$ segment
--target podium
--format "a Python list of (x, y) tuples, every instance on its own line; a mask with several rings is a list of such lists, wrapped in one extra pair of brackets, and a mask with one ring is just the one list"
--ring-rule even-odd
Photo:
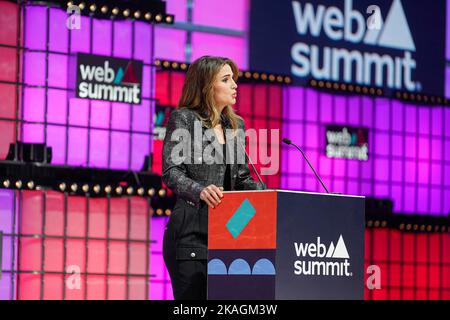
[(207, 295), (209, 300), (236, 300), (247, 299), (251, 300), (344, 299), (362, 300), (364, 296), (364, 238), (365, 216), (364, 197), (279, 190), (264, 190), (260, 191), (235, 191), (225, 192), (220, 205), (213, 209), (209, 208), (208, 233), (208, 291)]

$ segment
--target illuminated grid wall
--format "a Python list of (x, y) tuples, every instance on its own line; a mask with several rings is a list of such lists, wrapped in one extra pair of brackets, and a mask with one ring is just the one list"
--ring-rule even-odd
[(1, 204), (0, 209), (1, 219), (0, 228), (4, 233), (3, 256), (3, 276), (0, 282), (0, 299), (148, 299), (171, 299), (173, 294), (166, 289), (168, 276), (160, 257), (163, 225), (167, 219), (151, 219), (152, 210), (147, 199), (139, 197), (104, 198), (93, 198), (69, 195), (53, 191), (16, 191), (2, 190), (0, 194)]
[[(438, 106), (424, 106), (408, 104), (397, 100), (364, 96), (344, 96), (319, 92), (313, 89), (291, 87), (285, 90), (283, 104), (283, 132), (303, 148), (309, 159), (331, 191), (382, 198), (393, 199), (395, 212), (417, 214), (448, 215), (450, 207), (450, 108)], [(334, 124), (369, 128), (369, 161), (362, 161), (339, 159), (330, 159), (325, 156), (326, 124)], [(306, 162), (301, 161), (301, 155), (294, 148), (283, 146), (282, 157), (283, 168), (282, 188), (298, 190), (323, 191)]]
[(369, 265), (377, 265), (381, 270), (381, 290), (369, 290), (365, 286), (365, 299), (370, 300), (450, 300), (450, 234), (437, 232), (427, 233), (421, 233), (403, 232), (399, 230), (386, 228), (377, 228), (373, 229), (367, 228), (365, 234), (365, 271)]
[(0, 159), (5, 159), (8, 152), (9, 144), (15, 142), (17, 135), (15, 121), (17, 117), (18, 108), (17, 107), (20, 90), (17, 84), (19, 82), (18, 63), (18, 52), (17, 48), (18, 36), (18, 8), (15, 3), (0, 1), (0, 92)]
[[(21, 111), (22, 119), (20, 131), (23, 142), (36, 143), (45, 143), (52, 148), (52, 164), (64, 164), (76, 166), (140, 170), (143, 166), (145, 156), (151, 153), (153, 110), (154, 99), (153, 86), (154, 77), (153, 54), (154, 28), (152, 24), (131, 20), (123, 21), (101, 20), (90, 17), (81, 17), (81, 28), (70, 30), (66, 27), (67, 13), (61, 9), (38, 5), (24, 6), (24, 42), (23, 72), (24, 84)], [(69, 57), (79, 52), (144, 61), (142, 87), (142, 105), (134, 105), (73, 98), (74, 92), (68, 87)]]

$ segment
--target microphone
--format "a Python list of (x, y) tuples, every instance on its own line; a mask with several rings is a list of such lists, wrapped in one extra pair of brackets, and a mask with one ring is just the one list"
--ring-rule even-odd
[(259, 181), (262, 185), (264, 190), (265, 190), (268, 188), (262, 180), (252, 161), (250, 157), (246, 151), (245, 146), (241, 143), (237, 143), (240, 144), (240, 145), (244, 152), (248, 160), (257, 176), (259, 180)]
[(320, 182), (327, 193), (330, 193), (324, 184), (322, 180), (313, 167), (307, 158), (304, 152), (295, 144), (289, 139), (285, 138), (282, 139), (282, 140), (285, 144), (290, 145), (292, 145), (299, 150), (310, 167), (314, 173), (316, 177)]

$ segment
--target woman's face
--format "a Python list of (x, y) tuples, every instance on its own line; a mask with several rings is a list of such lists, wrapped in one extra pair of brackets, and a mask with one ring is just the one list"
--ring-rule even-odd
[(237, 85), (233, 79), (233, 73), (231, 67), (227, 64), (225, 64), (216, 76), (213, 87), (214, 89), (214, 97), (216, 105), (220, 112), (222, 111), (225, 106), (233, 105), (236, 103), (237, 91)]

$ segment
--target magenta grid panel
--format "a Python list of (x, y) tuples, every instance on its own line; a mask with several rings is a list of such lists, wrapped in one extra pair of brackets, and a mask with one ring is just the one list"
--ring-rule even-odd
[[(81, 16), (81, 29), (68, 30), (65, 26), (67, 15), (63, 10), (39, 5), (30, 5), (25, 7), (24, 35), (24, 46), (27, 50), (24, 55), (24, 68), (23, 73), (25, 85), (23, 92), (22, 117), (25, 122), (21, 127), (21, 134), (23, 142), (45, 143), (53, 149), (52, 164), (62, 164), (90, 167), (141, 170), (145, 156), (151, 153), (154, 104), (152, 97), (154, 96), (153, 82), (154, 70), (151, 66), (153, 49), (153, 25), (138, 21), (118, 21), (102, 20)], [(68, 86), (68, 78), (71, 71), (70, 57), (78, 52), (142, 60), (144, 64), (142, 87), (142, 105), (131, 105), (73, 98), (73, 93)]]
[[(381, 198), (393, 199), (395, 212), (437, 215), (447, 215), (450, 209), (450, 114), (450, 109), (442, 106), (428, 106), (414, 105), (391, 99), (362, 96), (343, 96), (321, 92), (308, 88), (291, 87), (284, 89), (283, 131), (285, 135), (304, 149), (309, 159), (331, 191)], [(369, 161), (337, 159), (330, 159), (325, 156), (325, 128), (326, 124), (335, 124), (369, 128)], [(282, 188), (323, 192), (322, 188), (317, 182), (313, 174), (296, 149), (283, 146), (282, 153), (283, 173)]]

